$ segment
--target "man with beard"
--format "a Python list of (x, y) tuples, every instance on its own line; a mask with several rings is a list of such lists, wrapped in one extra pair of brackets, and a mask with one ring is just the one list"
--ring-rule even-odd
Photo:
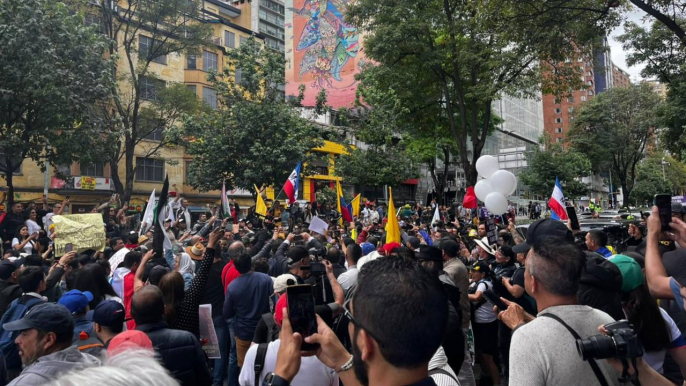
[[(436, 385), (428, 371), (429, 361), (440, 346), (448, 318), (448, 300), (437, 274), (420, 266), (415, 262), (395, 258), (383, 257), (366, 264), (359, 274), (357, 288), (352, 298), (344, 305), (345, 315), (350, 321), (348, 328), (353, 348), (353, 356), (346, 350), (331, 329), (317, 316), (318, 332), (305, 338), (305, 342), (320, 344), (318, 351), (302, 355), (316, 354), (320, 361), (337, 372), (341, 380), (346, 386), (363, 385), (386, 385), (431, 386)], [(275, 371), (265, 377), (265, 384), (275, 386), (289, 384), (300, 370), (302, 336), (294, 332), (285, 309), (280, 337), (280, 343)]]
[(34, 306), (22, 319), (4, 324), (3, 329), (21, 332), (15, 341), (19, 348), (19, 354), (24, 368), (21, 374), (8, 385), (43, 385), (49, 382), (61, 374), (84, 367), (100, 365), (100, 361), (95, 357), (80, 351), (72, 342), (74, 325), (71, 314), (67, 308), (61, 305), (53, 303), (45, 303)]

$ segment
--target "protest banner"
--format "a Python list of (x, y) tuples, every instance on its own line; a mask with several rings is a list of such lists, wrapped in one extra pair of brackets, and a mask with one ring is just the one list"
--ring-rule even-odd
[(214, 326), (212, 316), (212, 304), (203, 304), (199, 306), (199, 318), (200, 338), (200, 342), (203, 350), (207, 355), (209, 359), (217, 359), (221, 358), (218, 339)]
[(73, 244), (73, 250), (79, 253), (90, 249), (100, 251), (104, 251), (106, 243), (106, 235), (103, 221), (102, 214), (98, 213), (90, 213), (86, 214), (60, 215), (52, 216), (52, 220), (55, 227), (54, 252), (57, 257), (64, 255), (66, 244)]

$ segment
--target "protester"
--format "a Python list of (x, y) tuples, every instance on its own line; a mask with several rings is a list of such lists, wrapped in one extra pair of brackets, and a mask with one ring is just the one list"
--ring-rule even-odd
[(607, 247), (607, 235), (603, 231), (595, 229), (591, 229), (586, 235), (585, 241), (587, 246), (588, 250), (599, 254), (606, 258), (612, 257), (613, 253)]
[(347, 264), (347, 271), (341, 274), (337, 279), (344, 291), (347, 291), (357, 283), (358, 273), (357, 263), (362, 256), (362, 250), (360, 246), (356, 244), (350, 244), (346, 249), (345, 256)]
[(469, 290), (469, 299), (473, 306), (473, 328), (474, 334), (475, 350), (484, 371), (488, 373), (494, 385), (500, 384), (500, 373), (495, 361), (498, 354), (498, 332), (497, 315), (489, 305), (483, 295), (486, 290), (492, 290), (493, 285), (490, 279), (491, 272), (488, 264), (484, 261), (477, 261), (470, 268), (471, 277), (473, 282)]
[(183, 386), (206, 386), (212, 384), (212, 377), (206, 363), (205, 356), (197, 338), (189, 332), (170, 328), (163, 320), (165, 308), (163, 295), (161, 290), (155, 286), (146, 286), (134, 294), (131, 305), (131, 313), (137, 325), (136, 329), (147, 334), (160, 357), (163, 365)]
[(72, 290), (63, 294), (58, 303), (68, 308), (73, 318), (74, 326), (74, 332), (72, 342), (81, 351), (99, 357), (104, 348), (104, 346), (94, 331), (94, 327), (91, 321), (87, 320), (86, 313), (90, 310), (88, 304), (93, 300), (93, 296), (89, 291), (83, 292), (76, 290)]
[(22, 290), (18, 282), (18, 278), (21, 271), (22, 261), (1, 260), (0, 265), (0, 318), (4, 314), (10, 303), (22, 295)]
[(98, 339), (103, 343), (103, 349), (107, 350), (112, 339), (122, 332), (124, 327), (126, 311), (121, 303), (113, 300), (104, 300), (97, 305), (94, 310), (89, 311), (85, 318), (93, 323), (93, 329), (97, 335)]
[(11, 243), (12, 248), (23, 252), (29, 255), (34, 253), (34, 250), (38, 251), (37, 244), (38, 233), (29, 234), (28, 226), (24, 225), (20, 225), (17, 230)]
[(3, 325), (3, 330), (20, 332), (17, 336), (16, 340), (23, 369), (20, 375), (11, 382), (9, 386), (19, 386), (44, 385), (59, 375), (80, 368), (99, 365), (100, 361), (95, 357), (79, 351), (77, 347), (72, 345), (72, 340), (74, 325), (68, 309), (62, 305), (51, 303), (44, 303), (35, 306), (20, 319)]

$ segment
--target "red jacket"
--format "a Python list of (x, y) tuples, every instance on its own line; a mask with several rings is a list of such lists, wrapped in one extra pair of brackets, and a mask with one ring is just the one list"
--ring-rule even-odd
[(224, 288), (225, 294), (230, 283), (235, 279), (241, 275), (237, 270), (234, 265), (234, 260), (230, 260), (225, 266), (222, 271), (222, 283)]

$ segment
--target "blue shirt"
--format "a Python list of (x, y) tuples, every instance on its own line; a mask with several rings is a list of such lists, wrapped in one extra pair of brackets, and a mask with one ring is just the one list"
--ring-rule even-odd
[(240, 276), (231, 282), (227, 289), (223, 310), (223, 317), (227, 319), (235, 317), (234, 328), (235, 334), (239, 339), (251, 341), (253, 337), (255, 329), (262, 314), (270, 312), (269, 302), (269, 298), (273, 293), (273, 283), (271, 277), (263, 273), (255, 272), (250, 272)]
[(595, 251), (597, 253), (605, 257), (605, 258), (609, 258), (613, 256), (612, 252), (607, 248), (605, 247), (601, 247)]

